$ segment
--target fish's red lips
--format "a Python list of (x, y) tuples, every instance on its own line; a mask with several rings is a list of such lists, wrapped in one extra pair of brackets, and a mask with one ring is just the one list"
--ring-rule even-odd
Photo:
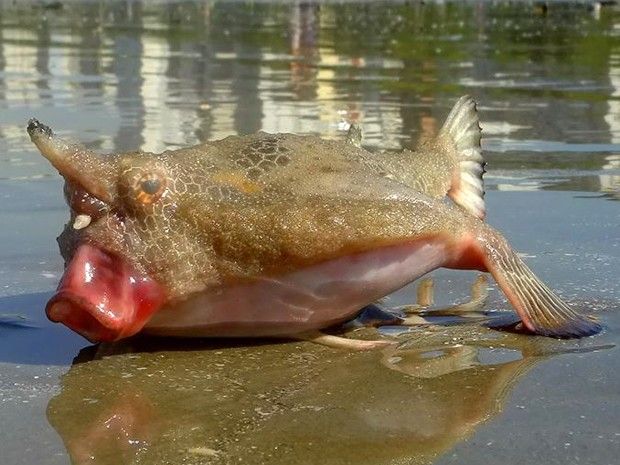
[(141, 330), (153, 313), (161, 307), (165, 301), (165, 293), (162, 286), (147, 276), (136, 271), (126, 260), (90, 244), (81, 244), (77, 249), (67, 268), (56, 293), (47, 304), (46, 311), (48, 318), (53, 321), (62, 323), (92, 342), (106, 342), (118, 340), (135, 334)]

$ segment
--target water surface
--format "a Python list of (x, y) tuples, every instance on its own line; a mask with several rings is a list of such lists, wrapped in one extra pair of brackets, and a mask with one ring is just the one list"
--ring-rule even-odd
[[(479, 2), (291, 3), (167, 2), (7, 2), (0, 2), (0, 242), (0, 445), (2, 464), (235, 463), (483, 463), (614, 464), (620, 451), (620, 373), (618, 345), (620, 327), (620, 10), (577, 3), (551, 2), (547, 10), (529, 3)], [(437, 130), (456, 98), (467, 92), (477, 99), (483, 126), (489, 223), (501, 229), (539, 275), (573, 304), (599, 316), (606, 327), (603, 334), (580, 341), (558, 341), (491, 330), (474, 325), (421, 328), (397, 336), (402, 343), (397, 351), (353, 354), (297, 342), (176, 343), (141, 339), (95, 347), (62, 327), (46, 322), (43, 309), (63, 270), (54, 240), (67, 218), (59, 176), (33, 149), (25, 132), (25, 122), (34, 115), (62, 134), (103, 152), (140, 149), (156, 151), (253, 131), (310, 133), (342, 139), (350, 123), (359, 123), (364, 129), (364, 146), (374, 150), (398, 150)], [(435, 303), (442, 306), (466, 300), (475, 273), (434, 272)], [(415, 284), (387, 298), (387, 304), (400, 305), (415, 300)], [(508, 311), (509, 306), (493, 286), (486, 310)]]

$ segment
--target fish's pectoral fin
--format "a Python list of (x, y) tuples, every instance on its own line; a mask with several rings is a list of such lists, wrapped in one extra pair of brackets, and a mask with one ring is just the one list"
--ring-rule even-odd
[(514, 307), (526, 328), (535, 333), (542, 335), (562, 338), (583, 337), (598, 333), (602, 328), (595, 317), (578, 314), (565, 302), (538, 278), (532, 272), (512, 249), (501, 235), (489, 227), (479, 239), (480, 249), (484, 263), (495, 279), (508, 299)]
[(484, 317), (481, 318), (480, 314), (483, 313), (483, 308), (487, 301), (488, 297), (488, 291), (487, 287), (488, 283), (486, 276), (481, 274), (474, 281), (471, 287), (470, 298), (469, 300), (454, 305), (441, 308), (424, 308), (415, 312), (422, 317), (455, 316), (466, 318), (479, 319), (484, 320), (488, 318)]
[(418, 284), (416, 292), (416, 302), (392, 308), (395, 310), (400, 311), (406, 314), (417, 314), (425, 311), (434, 304), (434, 283), (433, 278), (423, 278)]
[(355, 318), (349, 322), (345, 323), (344, 327), (350, 327), (354, 328), (365, 327), (377, 327), (389, 325), (400, 325), (402, 321), (402, 316), (387, 309), (377, 304), (371, 304), (362, 308)]
[[(401, 325), (409, 326), (428, 325), (436, 324), (426, 318), (433, 317), (456, 317), (466, 319), (472, 322), (484, 322), (489, 320), (488, 316), (484, 314), (483, 308), (488, 298), (487, 279), (485, 275), (479, 275), (471, 286), (471, 295), (468, 301), (445, 307), (437, 308), (429, 308), (429, 306), (421, 305), (420, 293), (423, 299), (430, 299), (431, 305), (433, 300), (432, 285), (432, 278), (428, 278), (421, 283), (418, 288), (418, 304), (405, 306), (398, 309), (409, 315), (401, 321)], [(429, 291), (431, 295), (427, 295)]]
[(362, 143), (363, 135), (361, 127), (357, 124), (352, 123), (349, 128), (347, 134), (346, 138), (346, 142), (356, 147), (360, 148)]
[(334, 348), (359, 351), (366, 350), (371, 350), (388, 347), (397, 344), (393, 341), (385, 340), (364, 340), (352, 339), (323, 333), (323, 332), (317, 330), (315, 331), (307, 331), (290, 335), (291, 338), (308, 341)]
[(454, 202), (474, 216), (484, 219), (486, 213), (483, 178), (485, 163), (482, 155), (480, 142), (481, 138), (481, 130), (475, 102), (472, 97), (466, 95), (460, 98), (452, 109), (439, 133), (438, 138), (452, 145), (457, 163), (452, 179), (448, 195)]

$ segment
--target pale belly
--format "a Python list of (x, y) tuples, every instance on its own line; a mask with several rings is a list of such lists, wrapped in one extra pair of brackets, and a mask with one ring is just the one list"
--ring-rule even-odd
[(445, 264), (448, 260), (448, 249), (444, 241), (437, 240), (433, 241), (424, 240), (369, 251), (324, 262), (284, 275), (233, 286), (211, 290), (193, 296), (172, 306), (165, 307), (155, 314), (147, 324), (143, 331), (159, 335), (240, 337), (277, 336), (324, 328), (350, 319), (363, 307), (400, 288), (428, 272)]

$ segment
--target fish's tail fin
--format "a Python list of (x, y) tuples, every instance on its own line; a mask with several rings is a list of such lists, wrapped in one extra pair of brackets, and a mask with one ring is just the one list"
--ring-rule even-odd
[(481, 138), (481, 130), (475, 102), (472, 97), (466, 95), (460, 98), (453, 107), (439, 133), (438, 138), (444, 140), (454, 147), (456, 162), (456, 167), (452, 177), (451, 186), (447, 194), (454, 202), (467, 211), (480, 219), (484, 219), (486, 212), (484, 197), (483, 175), (485, 163), (482, 155), (480, 142)]
[(479, 239), (483, 262), (517, 312), (526, 328), (538, 334), (554, 337), (567, 338), (588, 336), (601, 331), (601, 326), (594, 317), (583, 315), (576, 312), (538, 278), (534, 274), (525, 264), (500, 234), (489, 227)]

